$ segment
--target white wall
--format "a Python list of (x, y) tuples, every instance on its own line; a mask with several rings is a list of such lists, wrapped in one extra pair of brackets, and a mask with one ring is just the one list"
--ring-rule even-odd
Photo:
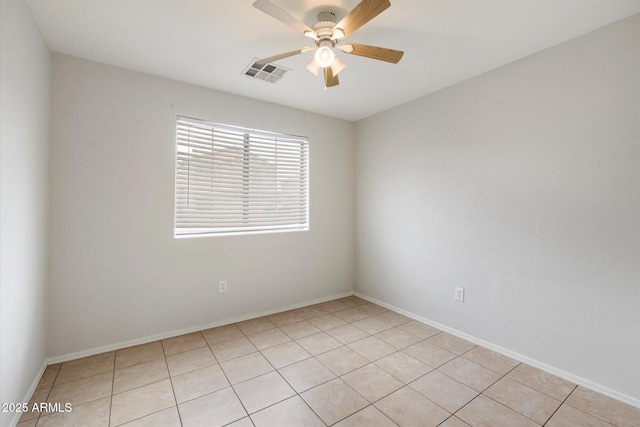
[[(356, 130), (356, 290), (362, 293), (639, 400), (640, 396), (640, 44), (640, 17), (635, 16), (399, 107), (358, 122)], [(466, 301), (460, 304), (452, 299), (456, 285), (466, 288)]]
[[(26, 4), (21, 0), (2, 0), (0, 16), (1, 45), (0, 50), (1, 81), (0, 86), (0, 156), (1, 160), (0, 195), (0, 345), (0, 402), (21, 402), (44, 365), (46, 353), (47, 258), (46, 253), (48, 234), (48, 172), (50, 97), (50, 72), (51, 62), (48, 48)], [(0, 420), (2, 426), (8, 426), (14, 414), (2, 413)]]
[[(50, 311), (49, 357), (54, 357), (268, 310), (354, 290), (354, 123), (338, 120), (66, 56), (53, 55), (51, 172)], [(175, 119), (180, 115), (306, 136), (310, 139), (310, 231), (240, 236), (173, 239), (173, 218), (175, 143)], [(218, 280), (229, 280), (228, 294), (217, 293)]]

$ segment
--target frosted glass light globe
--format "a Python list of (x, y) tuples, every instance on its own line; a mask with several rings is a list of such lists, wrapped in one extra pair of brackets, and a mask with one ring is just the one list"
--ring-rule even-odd
[(325, 68), (331, 66), (334, 60), (335, 56), (331, 48), (326, 46), (322, 46), (317, 49), (315, 55), (315, 61), (320, 67)]

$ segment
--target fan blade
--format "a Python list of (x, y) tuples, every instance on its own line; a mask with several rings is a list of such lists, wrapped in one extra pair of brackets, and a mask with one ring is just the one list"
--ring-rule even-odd
[(261, 59), (254, 62), (260, 65), (265, 65), (276, 61), (303, 53), (307, 52), (315, 48), (308, 47), (303, 48), (288, 52)]
[(386, 48), (351, 43), (346, 45), (336, 46), (346, 53), (383, 61), (394, 63), (398, 63), (405, 52)]
[(331, 87), (333, 87), (339, 85), (339, 80), (338, 76), (334, 76), (332, 71), (330, 67), (325, 67), (324, 70), (325, 86), (326, 88)]
[(386, 9), (391, 5), (389, 0), (362, 0), (359, 4), (346, 15), (335, 27), (344, 30), (344, 37), (349, 35), (371, 20)]
[(315, 36), (310, 38), (318, 39), (315, 31), (292, 15), (277, 6), (268, 0), (258, 0), (254, 2), (253, 6), (269, 15), (302, 34), (310, 37), (311, 35)]

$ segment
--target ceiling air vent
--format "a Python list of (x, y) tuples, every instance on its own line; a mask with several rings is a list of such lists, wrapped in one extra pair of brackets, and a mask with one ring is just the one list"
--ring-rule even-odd
[(243, 72), (243, 74), (252, 78), (263, 80), (274, 84), (278, 82), (284, 75), (289, 70), (274, 64), (270, 64), (262, 65), (255, 62), (258, 58), (254, 58), (254, 60), (247, 66)]

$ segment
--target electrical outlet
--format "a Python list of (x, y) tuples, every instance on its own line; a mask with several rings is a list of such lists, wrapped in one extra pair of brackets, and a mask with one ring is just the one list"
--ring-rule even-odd
[(456, 287), (455, 290), (454, 294), (454, 298), (455, 300), (460, 302), (464, 302), (464, 288)]
[(223, 280), (219, 281), (219, 293), (223, 293), (227, 292), (227, 285), (228, 285), (226, 280)]

